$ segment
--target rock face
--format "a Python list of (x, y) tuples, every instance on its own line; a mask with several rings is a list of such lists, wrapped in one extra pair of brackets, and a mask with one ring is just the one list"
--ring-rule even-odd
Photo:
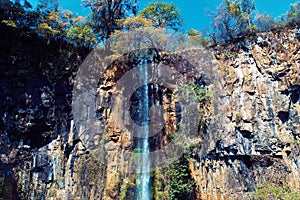
[[(78, 149), (80, 142), (69, 138), (72, 134), (70, 130), (72, 115), (71, 111), (72, 93), (72, 80), (76, 74), (77, 69), (89, 50), (77, 48), (62, 41), (48, 41), (33, 34), (31, 35), (22, 34), (16, 29), (1, 24), (0, 32), (1, 38), (0, 65), (1, 75), (0, 84), (1, 90), (0, 99), (1, 103), (0, 110), (1, 119), (0, 124), (0, 163), (1, 191), (0, 196), (4, 199), (44, 199), (48, 194), (54, 195), (55, 191), (47, 187), (55, 182), (58, 188), (65, 188), (64, 174), (70, 171), (65, 168), (70, 154), (73, 149)], [(58, 195), (66, 195), (59, 192)]]
[[(92, 65), (86, 70), (90, 76), (76, 85), (75, 75), (82, 72), (77, 70), (87, 52), (78, 52), (71, 48), (73, 53), (67, 53), (70, 49), (66, 50), (60, 60), (55, 63), (47, 63), (44, 59), (38, 66), (36, 59), (42, 57), (38, 53), (31, 57), (24, 52), (32, 53), (32, 49), (24, 49), (11, 55), (1, 51), (0, 68), (5, 76), (0, 82), (3, 89), (1, 110), (0, 185), (4, 199), (11, 199), (18, 194), (18, 199), (133, 199), (136, 175), (130, 171), (131, 164), (130, 153), (136, 149), (132, 133), (122, 127), (117, 121), (113, 111), (113, 105), (121, 104), (127, 99), (115, 98), (111, 96), (123, 97), (114, 87), (123, 75), (137, 65), (138, 61), (131, 57), (113, 62), (95, 83), (88, 78), (100, 72)], [(185, 75), (186, 79), (204, 86), (212, 94), (209, 105), (198, 104), (201, 111), (198, 144), (189, 162), (192, 177), (195, 179), (195, 199), (254, 199), (258, 184), (263, 183), (287, 186), (296, 191), (300, 190), (299, 174), (300, 94), (300, 56), (299, 39), (296, 35), (296, 28), (286, 30), (276, 30), (266, 33), (259, 33), (251, 39), (237, 41), (224, 46), (214, 46), (207, 55), (201, 50), (191, 50), (181, 53), (182, 57), (172, 54), (161, 54), (158, 60)], [(168, 145), (172, 133), (178, 129), (181, 110), (178, 106), (178, 99), (166, 88), (156, 85), (149, 85), (150, 102), (163, 108), (166, 125), (164, 129), (150, 139), (151, 151)], [(86, 101), (76, 101), (72, 89), (80, 91), (84, 86), (91, 91), (81, 93)], [(79, 122), (75, 111), (71, 112), (72, 99), (80, 112)], [(55, 50), (51, 50), (49, 62), (60, 54)], [(26, 68), (28, 79), (23, 80), (21, 75)], [(164, 184), (168, 184), (167, 176), (162, 174)], [(198, 72), (186, 69), (193, 65)], [(20, 79), (16, 79), (14, 70), (18, 72)], [(14, 86), (11, 77), (18, 85)], [(184, 56), (189, 57), (188, 61), (184, 60)], [(133, 94), (132, 103), (136, 101)], [(137, 110), (132, 106), (132, 112)], [(85, 81), (91, 84), (86, 86)]]
[(214, 89), (216, 93), (214, 100), (214, 110), (210, 125), (203, 141), (203, 146), (199, 153), (199, 160), (194, 165), (195, 178), (197, 182), (198, 198), (203, 199), (253, 199), (253, 194), (258, 184), (263, 183), (289, 186), (299, 192), (299, 170), (298, 165), (299, 159), (297, 155), (299, 150), (293, 143), (299, 138), (300, 129), (299, 116), (300, 74), (299, 61), (300, 57), (299, 40), (295, 34), (295, 29), (285, 31), (275, 30), (269, 33), (260, 33), (253, 41), (248, 44), (240, 42), (228, 46), (216, 57), (218, 78), (215, 80)]

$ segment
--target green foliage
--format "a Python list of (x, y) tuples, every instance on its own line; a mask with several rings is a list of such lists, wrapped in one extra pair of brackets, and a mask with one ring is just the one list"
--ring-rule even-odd
[(1, 23), (3, 23), (9, 26), (16, 28), (17, 27), (17, 23), (15, 21), (11, 20), (2, 20)]
[(207, 38), (203, 36), (205, 35), (203, 33), (199, 33), (195, 30), (194, 29), (190, 29), (188, 32), (188, 34), (189, 40), (191, 44), (197, 46), (201, 46), (205, 47), (209, 46), (210, 42), (211, 41)]
[(300, 23), (300, 2), (298, 2), (293, 4), (292, 4), (289, 11), (285, 14), (281, 16), (283, 22), (287, 25), (298, 25), (299, 27)]
[(39, 25), (36, 30), (37, 33), (41, 34), (41, 35), (46, 37), (50, 36), (54, 36), (53, 37), (59, 34), (61, 32), (58, 30), (54, 29), (51, 27), (46, 23), (43, 23), (39, 24)]
[(130, 182), (126, 183), (125, 187), (123, 188), (121, 192), (120, 197), (121, 200), (125, 200), (127, 196), (128, 189), (130, 188), (134, 188), (135, 187), (135, 183), (128, 181)]
[[(67, 10), (58, 9), (58, 4), (57, 0), (41, 0), (35, 10), (31, 9), (31, 5), (26, 1), (24, 1), (24, 5), (22, 5), (16, 1), (16, 3), (6, 0), (0, 2), (0, 20), (1, 24), (6, 26), (16, 28), (20, 30), (20, 34), (28, 34), (37, 33), (40, 37), (45, 38), (49, 41), (52, 40), (62, 39), (69, 42), (69, 43), (82, 44), (81, 46), (87, 46), (95, 44), (96, 39), (88, 23), (84, 23), (85, 18), (81, 16), (78, 16)], [(67, 33), (69, 34), (67, 37)]]
[(181, 156), (180, 158), (176, 160), (168, 167), (168, 172), (167, 170), (168, 176), (168, 189), (169, 199), (172, 200), (186, 200), (193, 199), (194, 192), (195, 186), (195, 181), (191, 176), (191, 172), (188, 166), (188, 161), (186, 157), (185, 156)]
[(242, 120), (242, 115), (239, 113), (238, 112), (235, 116), (235, 120), (237, 124), (238, 123)]
[(189, 151), (191, 152), (189, 152), (191, 156), (195, 156), (200, 148), (201, 148), (201, 143), (199, 141), (197, 142), (198, 141), (191, 143), (189, 147)]
[(151, 193), (152, 199), (157, 200), (167, 200), (167, 193), (165, 191), (165, 187), (166, 187), (163, 173), (161, 169), (157, 169), (151, 174), (152, 182), (152, 195)]
[(294, 139), (296, 140), (292, 140), (290, 143), (290, 144), (293, 150), (294, 149), (300, 149), (300, 139)]
[(285, 26), (300, 26), (300, 2), (295, 3), (291, 5), (290, 10), (285, 14), (281, 15), (281, 21), (276, 21), (271, 17), (267, 15), (263, 14), (257, 14), (254, 18), (253, 14), (255, 10), (255, 6), (252, 0), (223, 0), (222, 4), (216, 9), (216, 11), (211, 13), (211, 17), (213, 18), (213, 24), (212, 22), (213, 31), (209, 34), (211, 38), (215, 43), (225, 41), (232, 40), (241, 36), (246, 36), (258, 30), (263, 31), (268, 31), (273, 28)]
[[(201, 85), (199, 85), (192, 83), (188, 83), (190, 84), (185, 84), (178, 86), (179, 96), (180, 101), (185, 102), (198, 102), (197, 109), (199, 113), (198, 117), (195, 117), (190, 119), (188, 127), (184, 128), (189, 128), (193, 127), (196, 131), (197, 128), (199, 134), (200, 132), (204, 133), (207, 131), (206, 116), (206, 112), (211, 102), (212, 94), (213, 93), (209, 92), (207, 88)], [(189, 107), (186, 108), (187, 112), (192, 111), (190, 110), (195, 109), (195, 106), (189, 108)], [(181, 125), (185, 126), (184, 124)], [(181, 136), (183, 140), (183, 138), (181, 135), (180, 138)]]
[[(124, 31), (116, 31), (111, 35), (110, 40), (110, 45), (111, 49), (114, 53), (112, 59), (118, 58), (124, 54), (130, 52), (136, 52), (143, 51), (146, 49), (151, 49), (151, 51), (155, 51), (154, 53), (158, 55), (159, 54), (158, 49), (162, 50), (168, 48), (175, 48), (177, 40), (173, 37), (176, 34), (168, 34), (165, 29), (159, 28), (154, 28), (150, 27), (145, 29), (133, 29), (134, 35), (132, 32)], [(132, 53), (133, 55), (137, 53)]]
[(179, 11), (175, 4), (171, 3), (159, 2), (151, 2), (148, 6), (141, 11), (140, 15), (147, 19), (149, 19), (152, 23), (155, 28), (169, 28), (178, 31), (181, 27), (183, 23), (183, 21)]
[(147, 27), (151, 27), (152, 26), (152, 22), (148, 19), (144, 18), (143, 16), (139, 15), (140, 16), (132, 17), (127, 17), (125, 20), (121, 21), (120, 22), (121, 27), (122, 25), (122, 30), (129, 30), (143, 27), (143, 28)]
[[(85, 40), (85, 38), (90, 38), (92, 33), (88, 32), (90, 28), (85, 24), (81, 25), (85, 20), (85, 18), (81, 16), (74, 15), (73, 13), (67, 10), (64, 10), (59, 12), (57, 11), (49, 11), (44, 15), (42, 15), (37, 27), (35, 30), (37, 33), (45, 37), (50, 38), (67, 38), (72, 41), (76, 40), (75, 41), (79, 40), (79, 42), (95, 42), (88, 39)], [(88, 35), (84, 38), (80, 37), (77, 35), (82, 33)], [(69, 38), (67, 34), (70, 29), (73, 34)], [(73, 31), (76, 30), (77, 32)], [(79, 28), (82, 27), (81, 29)]]
[(216, 11), (212, 13), (213, 21), (212, 25), (214, 29), (213, 33), (211, 35), (212, 39), (216, 42), (230, 40), (232, 40), (238, 36), (246, 33), (251, 32), (257, 28), (253, 24), (253, 12), (255, 8), (253, 0), (225, 0), (216, 10)]
[(206, 88), (192, 83), (188, 83), (190, 84), (185, 84), (178, 86), (178, 87), (182, 94), (181, 95), (182, 98), (193, 98), (198, 101), (200, 102), (204, 102), (209, 100), (210, 98), (210, 94), (208, 93)]
[(138, 154), (139, 153), (143, 153), (144, 149), (143, 151), (143, 148), (136, 148), (134, 149), (133, 149), (132, 153)]
[(101, 156), (99, 156), (97, 152), (92, 152), (88, 154), (83, 156), (79, 164), (79, 176), (82, 181), (87, 185), (95, 185), (97, 182), (97, 180), (102, 179), (104, 175), (105, 166), (103, 163), (103, 159), (102, 161)]
[(134, 174), (133, 173), (130, 177), (123, 180), (123, 187), (121, 189), (120, 196), (120, 200), (133, 199), (134, 194), (133, 192), (135, 189), (136, 185), (135, 181), (136, 183), (136, 175)]
[(187, 36), (197, 36), (198, 34), (196, 30), (192, 29), (190, 29), (187, 34), (189, 35)]
[(16, 73), (15, 70), (8, 70), (4, 72), (4, 77), (9, 78), (13, 78), (14, 77)]
[(100, 41), (106, 41), (110, 36), (113, 33), (117, 30), (121, 30), (121, 25), (120, 27), (119, 21), (125, 20), (130, 15), (130, 11), (136, 14), (137, 5), (133, 1), (129, 0), (83, 0), (85, 6), (91, 9), (92, 13), (89, 18), (89, 23), (93, 30), (97, 35)]
[(95, 45), (97, 41), (96, 36), (89, 25), (86, 23), (84, 24), (76, 24), (70, 28), (68, 30), (66, 35), (70, 40), (75, 42), (77, 46)]
[(14, 3), (8, 0), (3, 0), (5, 1), (0, 1), (0, 22), (7, 25), (15, 28), (18, 27), (22, 28), (26, 27), (27, 19), (26, 20), (26, 15), (24, 15), (26, 11), (20, 3), (16, 2)]
[(176, 132), (169, 132), (167, 135), (167, 137), (168, 141), (172, 141), (176, 136)]
[(282, 187), (276, 186), (269, 184), (259, 184), (257, 189), (255, 193), (257, 197), (261, 200), (277, 199), (288, 200), (296, 200), (300, 199), (300, 196), (298, 192), (295, 192), (291, 190), (288, 186)]

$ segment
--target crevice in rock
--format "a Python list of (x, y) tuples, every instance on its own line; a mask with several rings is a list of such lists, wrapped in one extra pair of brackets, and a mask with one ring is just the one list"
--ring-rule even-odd
[(295, 103), (299, 102), (300, 96), (300, 86), (295, 86), (292, 91), (291, 94), (291, 101), (294, 103), (292, 104), (297, 104)]
[(256, 156), (251, 156), (250, 162), (251, 160), (252, 165), (263, 167), (269, 167), (273, 165), (274, 163), (274, 161), (272, 157), (267, 155), (254, 155)]
[(255, 65), (258, 71), (261, 75), (263, 74), (261, 70), (258, 66), (257, 62), (254, 56), (252, 55)]
[(244, 91), (247, 93), (252, 96), (255, 94), (255, 91)]
[(288, 89), (281, 91), (281, 94), (283, 94), (287, 96), (289, 96), (290, 94), (291, 101), (294, 105), (295, 104), (299, 101), (300, 97), (300, 86), (296, 85), (294, 86), (292, 86), (289, 91)]
[(289, 119), (289, 112), (279, 111), (278, 114), (278, 116), (282, 123), (286, 123)]
[(73, 141), (71, 146), (69, 143), (66, 143), (66, 145), (64, 151), (65, 157), (68, 158), (75, 147), (77, 143), (78, 145), (79, 142), (83, 142), (79, 139), (77, 139)]
[(252, 139), (254, 136), (251, 131), (245, 130), (239, 130), (239, 131), (242, 135), (243, 137), (248, 139)]

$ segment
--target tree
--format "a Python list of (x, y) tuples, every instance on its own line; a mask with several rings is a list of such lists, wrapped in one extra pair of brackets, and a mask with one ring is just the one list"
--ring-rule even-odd
[(53, 11), (47, 10), (44, 15), (40, 16), (40, 20), (38, 25), (36, 29), (36, 32), (42, 36), (49, 37), (47, 38), (54, 37), (61, 37), (65, 35), (65, 29), (68, 28), (69, 24), (68, 22), (61, 21), (61, 16), (59, 12), (57, 11)]
[(137, 13), (137, 8), (136, 1), (128, 0), (83, 0), (85, 7), (89, 7), (91, 9), (92, 13), (90, 17), (89, 23), (92, 28), (97, 35), (100, 41), (106, 41), (114, 31), (122, 29), (118, 21), (124, 20), (132, 14), (133, 15)]
[(140, 15), (138, 16), (130, 18), (132, 17), (129, 17), (125, 19), (126, 20), (120, 22), (121, 28), (123, 30), (130, 30), (138, 28), (143, 28), (150, 27), (152, 26), (152, 22), (149, 20)]
[(286, 23), (286, 25), (294, 25), (299, 26), (300, 24), (300, 2), (299, 2), (292, 4), (289, 11), (285, 14), (281, 16), (282, 21)]
[(31, 24), (30, 21), (33, 18), (30, 18), (30, 13), (33, 13), (29, 10), (32, 6), (25, 0), (23, 5), (21, 5), (19, 1), (15, 1), (15, 3), (12, 2), (8, 0), (2, 0), (4, 1), (0, 1), (0, 22), (12, 27), (17, 27), (23, 31), (27, 31)]
[(88, 46), (93, 45), (97, 42), (95, 41), (96, 37), (88, 23), (85, 22), (85, 18), (81, 16), (77, 16), (77, 15), (68, 10), (60, 10), (58, 11), (47, 11), (45, 15), (41, 17), (35, 30), (39, 35), (45, 37), (49, 39), (58, 38), (67, 39), (71, 43), (75, 44), (78, 46)]
[(256, 28), (253, 25), (253, 12), (255, 8), (252, 0), (235, 0), (233, 1), (229, 0), (225, 0), (217, 7), (216, 11), (211, 14), (213, 21), (212, 25), (214, 30), (210, 35), (215, 42), (221, 41), (232, 40), (238, 36), (238, 35), (242, 35)]
[(170, 165), (168, 169), (168, 181), (169, 179), (168, 187), (169, 199), (174, 200), (184, 200), (193, 199), (195, 185), (195, 181), (191, 176), (191, 172), (188, 165), (188, 161), (184, 154), (183, 156), (173, 162), (174, 163)]
[(38, 10), (39, 8), (42, 12), (53, 11), (58, 11), (59, 5), (58, 0), (38, 0)]
[(183, 23), (183, 21), (179, 11), (177, 7), (173, 3), (155, 2), (151, 2), (148, 6), (141, 11), (140, 15), (147, 19), (149, 19), (152, 23), (155, 28), (169, 28), (178, 31), (181, 27)]
[(0, 1), (0, 23), (10, 27), (16, 28), (22, 32), (20, 33), (25, 33), (36, 32), (40, 36), (47, 39), (49, 43), (53, 39), (61, 39), (69, 42), (78, 46), (84, 46), (89, 47), (93, 46), (96, 42), (96, 37), (88, 23), (85, 22), (85, 18), (72, 13), (71, 11), (67, 10), (58, 9), (58, 5), (57, 0), (39, 0), (39, 6), (34, 10), (31, 9), (32, 7), (27, 0), (23, 0), (24, 4), (22, 6), (19, 1), (12, 2), (8, 0)]
[(253, 2), (253, 0), (241, 0), (240, 4), (241, 14), (240, 18), (240, 22), (239, 22), (241, 26), (240, 28), (246, 28), (246, 31), (250, 30), (255, 29), (253, 25), (253, 11), (255, 10), (255, 6)]
[(273, 28), (274, 28), (275, 24), (275, 22), (273, 18), (267, 15), (263, 14), (259, 14), (255, 16), (255, 20), (257, 28), (260, 30), (264, 31), (268, 31)]
[(77, 46), (86, 46), (90, 47), (96, 44), (97, 40), (96, 41), (96, 36), (93, 31), (92, 31), (90, 26), (87, 23), (81, 24), (78, 23), (68, 29), (66, 36), (72, 41), (74, 41)]
[(196, 30), (192, 29), (190, 29), (187, 34), (188, 34), (188, 36), (189, 40), (192, 45), (207, 47), (209, 45), (210, 41), (208, 38), (205, 38), (203, 33), (202, 32), (198, 33)]
[(126, 19), (119, 22), (120, 26), (121, 26), (121, 30), (124, 31), (132, 30), (137, 28), (141, 28), (152, 27), (152, 22), (149, 20), (144, 18), (143, 16), (139, 15), (140, 16), (131, 17), (127, 17)]

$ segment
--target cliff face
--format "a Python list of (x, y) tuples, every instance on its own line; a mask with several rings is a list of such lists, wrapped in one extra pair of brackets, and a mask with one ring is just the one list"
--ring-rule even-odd
[[(75, 76), (79, 66), (88, 52), (88, 50), (75, 47), (63, 41), (56, 41), (44, 39), (32, 34), (28, 35), (23, 31), (0, 24), (1, 47), (0, 54), (0, 65), (1, 75), (0, 84), (1, 90), (0, 99), (1, 103), (0, 110), (1, 119), (0, 124), (0, 149), (1, 157), (0, 166), (1, 188), (1, 196), (4, 199), (40, 199), (47, 190), (46, 186), (53, 183), (53, 180), (62, 180), (66, 170), (66, 164), (65, 160), (70, 153), (71, 146), (67, 144), (68, 140), (70, 128), (70, 122), (72, 118), (71, 108), (72, 96), (72, 80)], [(65, 187), (59, 181), (60, 187)]]
[[(136, 175), (130, 171), (131, 162), (128, 155), (137, 147), (131, 133), (118, 124), (112, 106), (125, 101), (114, 87), (123, 75), (137, 65), (133, 58), (114, 61), (93, 85), (85, 86), (94, 92), (88, 103), (81, 101), (77, 102), (81, 112), (79, 125), (75, 113), (71, 111), (72, 90), (75, 75), (83, 72), (77, 70), (87, 52), (82, 50), (41, 42), (48, 49), (47, 54), (42, 49), (34, 48), (29, 43), (21, 44), (17, 51), (12, 50), (13, 56), (7, 51), (1, 52), (1, 69), (5, 75), (1, 81), (1, 86), (5, 89), (1, 98), (3, 102), (1, 110), (2, 119), (1, 130), (1, 182), (4, 199), (22, 198), (27, 199), (133, 199), (136, 183)], [(251, 39), (238, 41), (225, 46), (217, 46), (208, 50), (215, 56), (208, 57), (212, 64), (211, 68), (203, 70), (206, 64), (200, 57), (204, 57), (202, 50), (192, 50), (181, 53), (202, 75), (196, 78), (194, 72), (181, 70), (182, 57), (174, 55), (162, 54), (159, 61), (177, 70), (193, 81), (201, 81), (211, 94), (210, 102), (199, 106), (202, 110), (201, 123), (199, 130), (199, 140), (188, 164), (192, 177), (195, 181), (195, 199), (252, 199), (259, 183), (275, 184), (279, 186), (289, 186), (294, 190), (299, 191), (299, 144), (300, 122), (299, 118), (300, 106), (300, 59), (299, 36), (296, 29), (290, 29), (258, 34)], [(159, 86), (151, 86), (149, 90), (149, 99), (162, 107), (165, 112), (164, 118), (167, 123), (165, 129), (150, 139), (151, 151), (168, 145), (171, 133), (177, 130), (181, 111), (177, 106), (178, 99), (166, 88)], [(163, 184), (168, 185), (168, 175), (163, 170), (160, 180)], [(91, 118), (85, 111), (94, 106), (95, 118)], [(89, 74), (98, 73), (94, 66), (90, 64)], [(167, 193), (167, 187), (160, 186), (160, 192)], [(116, 103), (111, 100), (114, 95), (118, 97)], [(135, 101), (134, 94), (131, 100), (134, 106)], [(21, 79), (11, 79), (17, 76)], [(5, 46), (11, 48), (10, 43)], [(153, 185), (156, 180), (152, 178)]]
[(224, 49), (216, 47), (216, 56), (217, 74), (219, 78), (215, 79), (214, 89), (216, 93), (214, 100), (214, 110), (211, 125), (205, 137), (199, 159), (193, 163), (194, 176), (197, 181), (198, 198), (203, 199), (253, 199), (253, 191), (262, 183), (288, 186), (299, 191), (299, 170), (298, 166), (299, 158), (299, 148), (297, 144), (300, 131), (299, 118), (300, 76), (299, 61), (300, 55), (299, 40), (296, 36), (296, 29), (283, 31), (277, 30), (267, 33), (261, 33), (251, 42), (240, 42), (228, 46)]

